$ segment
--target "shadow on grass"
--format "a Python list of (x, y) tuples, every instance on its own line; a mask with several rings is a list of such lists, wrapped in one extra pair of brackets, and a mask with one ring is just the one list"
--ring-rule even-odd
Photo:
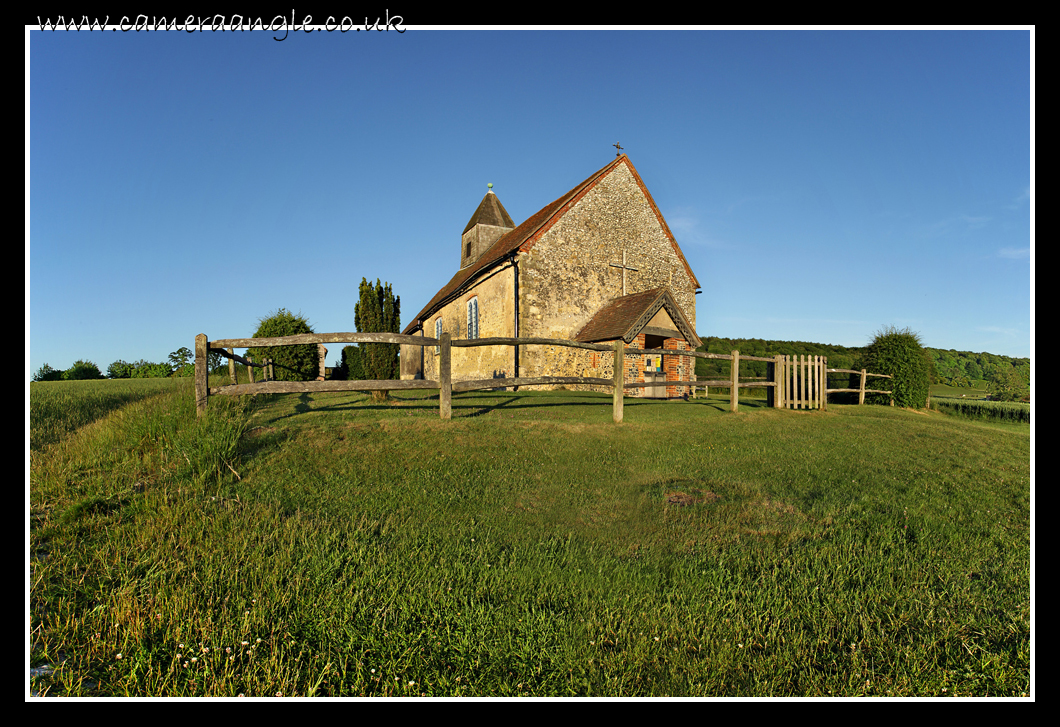
[[(550, 411), (573, 412), (580, 408), (590, 412), (605, 412), (613, 407), (612, 395), (596, 392), (560, 391), (544, 391), (515, 392), (502, 390), (455, 393), (452, 398), (452, 418), (459, 419), (480, 417), (497, 412), (524, 412), (529, 416)], [(313, 396), (307, 393), (299, 394), (293, 409), (286, 409), (279, 397), (261, 401), (266, 418), (274, 423), (309, 412), (334, 414), (351, 413), (373, 413), (422, 417), (439, 416), (439, 396), (435, 393), (391, 392), (389, 400), (382, 402), (373, 401), (369, 395), (345, 395), (340, 398)], [(730, 405), (728, 398), (669, 399), (646, 399), (626, 396), (623, 406), (627, 412), (647, 411), (661, 407), (681, 406), (700, 411), (728, 413)], [(763, 410), (769, 408), (765, 399), (740, 399), (741, 412)]]

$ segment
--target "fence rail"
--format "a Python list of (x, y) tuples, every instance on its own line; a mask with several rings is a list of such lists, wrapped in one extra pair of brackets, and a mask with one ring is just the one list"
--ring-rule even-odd
[[(195, 395), (198, 415), (204, 413), (210, 396), (279, 393), (439, 389), (439, 417), (451, 419), (452, 392), (537, 385), (594, 385), (611, 387), (613, 392), (613, 420), (619, 424), (623, 418), (624, 390), (660, 386), (687, 386), (693, 389), (712, 386), (730, 388), (730, 412), (738, 411), (738, 388), (764, 387), (769, 390), (770, 405), (779, 408), (827, 408), (827, 393), (860, 390), (859, 404), (864, 403), (864, 393), (878, 393), (864, 388), (866, 376), (887, 376), (844, 369), (826, 369), (826, 357), (770, 357), (742, 356), (735, 350), (729, 355), (686, 350), (627, 348), (621, 339), (609, 345), (548, 338), (485, 338), (453, 341), (447, 332), (436, 338), (389, 333), (343, 333), (304, 334), (279, 337), (221, 339), (209, 341), (205, 334), (197, 335), (195, 341)], [(452, 381), (451, 349), (495, 345), (548, 345), (615, 353), (613, 378), (547, 376), (498, 378)], [(379, 343), (437, 347), (439, 351), (439, 379), (332, 381), (324, 380), (324, 343)], [(630, 355), (677, 356), (731, 361), (730, 378), (702, 381), (693, 379), (658, 382), (625, 382), (625, 365), (616, 365)], [(235, 354), (234, 348), (262, 348), (314, 344), (320, 349), (318, 381), (274, 381), (273, 362), (268, 357), (263, 364)], [(210, 388), (207, 361), (211, 352), (229, 359), (230, 384)], [(847, 372), (861, 375), (861, 389), (826, 389), (826, 372)], [(739, 381), (740, 359), (769, 362), (767, 380)], [(246, 365), (250, 383), (239, 384), (236, 377), (235, 362)], [(265, 382), (254, 382), (253, 368), (263, 368)]]

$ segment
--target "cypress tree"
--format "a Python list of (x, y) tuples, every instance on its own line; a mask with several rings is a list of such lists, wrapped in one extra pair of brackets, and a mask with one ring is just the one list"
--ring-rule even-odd
[[(378, 281), (373, 286), (366, 278), (362, 278), (359, 291), (359, 301), (355, 307), (355, 324), (358, 332), (381, 332), (400, 333), (400, 297), (394, 297), (391, 284)], [(399, 348), (396, 344), (360, 343), (357, 357), (359, 365), (365, 379), (400, 379)], [(388, 391), (373, 392), (373, 399), (387, 399)]]

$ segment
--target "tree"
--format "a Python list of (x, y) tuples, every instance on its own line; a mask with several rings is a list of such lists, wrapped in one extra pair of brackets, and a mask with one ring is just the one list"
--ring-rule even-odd
[(873, 340), (862, 353), (861, 364), (854, 368), (864, 368), (870, 373), (891, 375), (891, 379), (874, 379), (872, 383), (881, 388), (885, 386), (893, 391), (891, 395), (870, 395), (871, 400), (882, 403), (890, 397), (899, 406), (919, 409), (925, 407), (929, 390), (930, 372), (927, 353), (923, 348), (919, 335), (907, 328), (900, 330), (891, 325), (876, 332)]
[(135, 371), (135, 366), (123, 360), (118, 360), (109, 365), (107, 372), (107, 377), (111, 379), (117, 379), (132, 378)]
[[(301, 345), (274, 347), (252, 348), (247, 351), (255, 363), (263, 363), (266, 358), (271, 358), (274, 363), (274, 371), (276, 380), (295, 381), (315, 380), (319, 372), (318, 350), (315, 344)], [(259, 326), (253, 337), (257, 338), (274, 337), (313, 333), (312, 328), (305, 317), (300, 314), (293, 314), (282, 308), (259, 320)]]
[(32, 380), (36, 382), (47, 381), (57, 381), (62, 379), (64, 371), (54, 369), (46, 363), (34, 374)]
[(79, 360), (74, 363), (72, 367), (62, 373), (63, 380), (80, 380), (103, 379), (104, 377), (97, 366), (92, 362), (83, 360)]
[(168, 360), (173, 368), (178, 370), (193, 360), (193, 352), (188, 347), (182, 347), (169, 354)]
[[(363, 277), (359, 292), (359, 300), (355, 307), (355, 324), (358, 332), (381, 332), (400, 333), (400, 298), (393, 295), (392, 287), (389, 283), (383, 284), (378, 280), (374, 286)], [(396, 344), (360, 343), (356, 357), (365, 379), (380, 379), (384, 380), (400, 378), (399, 348)], [(388, 391), (373, 392), (373, 398), (377, 400), (387, 399)]]
[(998, 366), (988, 385), (991, 400), (1005, 402), (1020, 401), (1027, 393), (1027, 386), (1015, 367), (1009, 366)]

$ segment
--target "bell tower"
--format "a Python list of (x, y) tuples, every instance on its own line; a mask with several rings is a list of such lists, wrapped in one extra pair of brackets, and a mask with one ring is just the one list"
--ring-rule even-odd
[(462, 233), (460, 263), (461, 270), (472, 264), (502, 236), (517, 227), (492, 190), (493, 183), (489, 183), (487, 192)]

